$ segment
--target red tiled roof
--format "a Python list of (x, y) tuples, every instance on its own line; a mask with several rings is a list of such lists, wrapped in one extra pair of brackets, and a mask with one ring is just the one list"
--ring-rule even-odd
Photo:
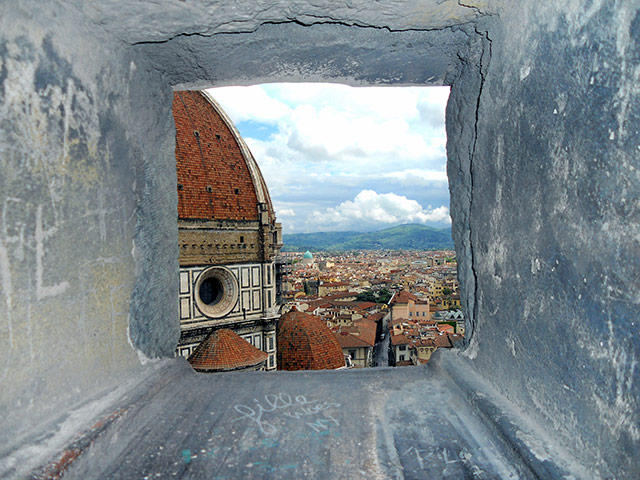
[(357, 336), (352, 334), (345, 331), (339, 331), (335, 333), (335, 335), (338, 342), (342, 348), (370, 347), (372, 346), (366, 342), (362, 339)]
[(408, 366), (412, 366), (413, 364), (410, 360), (406, 360), (404, 361), (396, 361), (396, 367)]
[(177, 167), (178, 199), (178, 218), (183, 219), (197, 219), (258, 220), (259, 191), (265, 198), (269, 212), (273, 211), (264, 179), (244, 142), (219, 106), (209, 99), (204, 92), (197, 91), (174, 91), (173, 112), (176, 130), (176, 145), (175, 152)]
[(444, 334), (442, 335), (438, 335), (434, 337), (433, 336), (434, 340), (436, 346), (440, 348), (448, 348), (452, 347), (452, 344), (450, 340), (449, 335)]
[(415, 342), (415, 345), (422, 347), (432, 347), (436, 346), (436, 341), (432, 338), (422, 338), (424, 339), (420, 339)]
[(428, 303), (421, 300), (410, 292), (406, 290), (401, 290), (395, 294), (390, 301), (390, 304), (401, 303), (405, 304), (411, 301), (417, 304), (423, 304)]
[(392, 345), (396, 345), (409, 344), (410, 342), (407, 336), (406, 336), (402, 334), (398, 334), (396, 335), (392, 335), (390, 339)]
[(278, 323), (277, 342), (277, 348), (278, 370), (310, 370), (335, 369), (345, 366), (345, 361), (341, 348), (333, 333), (329, 330), (321, 319), (315, 316), (296, 311), (291, 311), (281, 317)]
[(358, 293), (350, 292), (337, 292), (330, 294), (320, 298), (324, 299), (326, 301), (330, 301), (335, 300), (341, 298), (356, 297)]
[(375, 344), (377, 326), (374, 322), (365, 319), (361, 319), (356, 321), (353, 326), (340, 327), (335, 334), (342, 348), (355, 347), (373, 347)]
[[(390, 323), (392, 326), (395, 325), (406, 323), (409, 323), (409, 320), (405, 318), (400, 317), (400, 318), (393, 319)], [(412, 321), (411, 323), (413, 323)]]
[(203, 372), (223, 371), (254, 367), (263, 362), (268, 358), (268, 354), (254, 347), (230, 329), (220, 329), (213, 332), (203, 340), (189, 357), (188, 361), (195, 370)]
[(381, 320), (387, 314), (383, 313), (377, 313), (369, 315), (366, 318), (369, 320), (377, 322)]

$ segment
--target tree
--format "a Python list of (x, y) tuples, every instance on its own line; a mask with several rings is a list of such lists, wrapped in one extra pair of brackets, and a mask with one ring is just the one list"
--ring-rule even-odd
[(452, 294), (452, 290), (450, 288), (446, 287), (444, 287), (442, 293), (443, 291), (443, 295), (447, 296)]
[(356, 296), (357, 301), (363, 301), (377, 303), (387, 303), (393, 294), (385, 288), (381, 288), (376, 294), (370, 289), (367, 290), (358, 294), (357, 298)]
[(388, 303), (392, 296), (392, 294), (388, 289), (384, 288), (383, 288), (379, 290), (377, 297), (377, 303)]
[(371, 289), (369, 289), (365, 291), (360, 293), (356, 296), (357, 301), (378, 303), (377, 302), (377, 300), (376, 296)]

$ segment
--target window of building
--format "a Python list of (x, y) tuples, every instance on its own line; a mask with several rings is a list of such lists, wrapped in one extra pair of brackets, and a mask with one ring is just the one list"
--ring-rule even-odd
[[(406, 157), (389, 155), (385, 152), (374, 158), (378, 154), (372, 146), (372, 154), (367, 156), (366, 162), (355, 161), (348, 144), (336, 146), (335, 158), (331, 158), (332, 163), (343, 165), (351, 171), (333, 171), (329, 174), (325, 164), (327, 159), (320, 161), (316, 158), (311, 158), (312, 161), (305, 157), (307, 151), (313, 151), (317, 147), (329, 144), (329, 140), (335, 136), (335, 131), (333, 135), (325, 135), (319, 134), (314, 138), (307, 139), (309, 144), (305, 145), (306, 149), (298, 156), (289, 156), (285, 155), (277, 160), (284, 163), (274, 166), (274, 162), (262, 164), (258, 152), (253, 152), (256, 156), (256, 160), (260, 166), (264, 179), (269, 187), (278, 182), (284, 187), (279, 190), (274, 188), (271, 192), (277, 217), (274, 221), (281, 222), (284, 233), (303, 233), (295, 229), (306, 228), (308, 232), (314, 232), (309, 228), (317, 228), (311, 225), (311, 220), (315, 221), (316, 217), (328, 221), (337, 218), (341, 221), (351, 218), (347, 207), (357, 210), (361, 219), (373, 221), (373, 213), (376, 209), (384, 211), (387, 206), (392, 207), (398, 202), (403, 202), (409, 200), (423, 207), (422, 210), (428, 214), (431, 208), (424, 193), (427, 189), (421, 184), (422, 172), (415, 167), (426, 168), (418, 158), (416, 165), (410, 166)], [(274, 298), (273, 288), (262, 288), (258, 285), (251, 285), (256, 287), (245, 293), (251, 295), (252, 302), (248, 302), (250, 307), (245, 313), (245, 318), (249, 315), (254, 315), (265, 307), (273, 308), (274, 303), (278, 306), (283, 295), (279, 288), (281, 276), (280, 269), (272, 270), (271, 258), (267, 259), (265, 255), (251, 261), (255, 270), (251, 270), (253, 282), (266, 282), (266, 286), (276, 285)], [(424, 139), (429, 148), (435, 151), (441, 149), (442, 165), (433, 166), (434, 171), (427, 172), (430, 184), (439, 183), (442, 190), (440, 197), (433, 204), (437, 209), (448, 210), (448, 199), (449, 195), (445, 170), (446, 153), (444, 147), (445, 143), (434, 143), (429, 139)], [(262, 124), (255, 119), (250, 121), (240, 120), (236, 122), (236, 127), (245, 140), (254, 140), (267, 144), (271, 142), (279, 128), (275, 122)], [(219, 291), (227, 288), (227, 284), (216, 278), (204, 279), (198, 286), (199, 290), (194, 288), (191, 293), (193, 297), (199, 296), (203, 305), (212, 308), (218, 303), (223, 303)], [(421, 115), (430, 115), (436, 110), (436, 102), (415, 90), (415, 98), (417, 109)], [(293, 110), (296, 106), (287, 104), (291, 99), (286, 95), (295, 87), (271, 85), (273, 86), (265, 86), (265, 95), (270, 96), (275, 92), (284, 92), (284, 97), (277, 100), (282, 103), (286, 104)], [(377, 188), (373, 185), (364, 186), (360, 185), (361, 180), (351, 180), (356, 178), (358, 173), (365, 172), (365, 178), (376, 177), (372, 171), (379, 172), (384, 181), (378, 179)], [(236, 185), (231, 185), (223, 190), (229, 195), (230, 202), (239, 202), (244, 196), (239, 196), (241, 190), (235, 187), (239, 184), (235, 181)], [(294, 186), (306, 194), (303, 202), (296, 197), (292, 195), (277, 198), (286, 190), (285, 186)], [(209, 93), (227, 110), (224, 92), (225, 88), (210, 89)], [(427, 312), (423, 310), (420, 316), (420, 305), (410, 304), (410, 308), (419, 308), (415, 313), (407, 308), (407, 316), (412, 319), (416, 317), (428, 317)], [(386, 96), (392, 89), (380, 89), (379, 93), (371, 94), (371, 98), (381, 97), (386, 100), (386, 104), (392, 104)], [(273, 352), (276, 348), (274, 337), (268, 336), (268, 341), (259, 340), (265, 348), (268, 342), (268, 351)], [(417, 254), (411, 257), (407, 253), (407, 259), (415, 264), (426, 263), (423, 259), (427, 255)], [(248, 228), (244, 226), (235, 232), (239, 237), (241, 245), (246, 241), (244, 233), (248, 233)], [(334, 181), (331, 176), (339, 177), (343, 175), (350, 179), (348, 187)], [(321, 132), (327, 131), (331, 133), (335, 124), (329, 123), (319, 125), (317, 130)], [(357, 120), (360, 116), (366, 116), (368, 122), (375, 113), (355, 112), (352, 117)], [(295, 133), (297, 126), (288, 119), (279, 119)], [(337, 318), (335, 323), (345, 325), (352, 324), (352, 318)], [(325, 103), (312, 106), (318, 114), (325, 108)], [(273, 243), (282, 243), (283, 239), (273, 232)], [(319, 262), (328, 259), (318, 258), (318, 262), (323, 264), (322, 268), (327, 270), (329, 261)], [(383, 157), (394, 158), (394, 161), (389, 164), (382, 164)], [(294, 226), (294, 222), (301, 222), (296, 219), (309, 219), (309, 225), (298, 223)], [(243, 301), (237, 310), (233, 310), (233, 314), (241, 315)], [(335, 190), (340, 190), (340, 203), (335, 203), (336, 195)], [(276, 358), (270, 355), (268, 365), (273, 367)], [(340, 156), (345, 154), (345, 151), (353, 161), (345, 161)], [(315, 210), (319, 210), (321, 214), (326, 213), (324, 209), (334, 215), (315, 215)], [(409, 350), (406, 345), (398, 345), (398, 350), (405, 351)], [(325, 200), (324, 204), (315, 198), (309, 199), (313, 194)], [(441, 123), (444, 128), (444, 120), (434, 119), (433, 125)], [(409, 183), (403, 185), (402, 180), (414, 175)], [(268, 247), (265, 251), (260, 251), (260, 255), (273, 253)], [(206, 182), (213, 186), (212, 190), (218, 193), (220, 189), (210, 182)], [(330, 291), (340, 290), (339, 288), (328, 286), (325, 290)], [(232, 240), (228, 242), (234, 248), (241, 247)], [(358, 350), (349, 350), (350, 354), (354, 359)], [(246, 340), (253, 344), (257, 341), (251, 336)], [(376, 225), (371, 228), (389, 228), (386, 224), (382, 226)], [(385, 117), (380, 125), (381, 128), (389, 119)], [(405, 279), (398, 281), (398, 287), (405, 283)], [(360, 95), (354, 88), (348, 92)], [(403, 112), (395, 112), (394, 115), (404, 116)], [(335, 114), (341, 118), (342, 113), (336, 110)], [(295, 168), (289, 168), (287, 162), (291, 162), (292, 167), (295, 163)], [(242, 88), (261, 88), (264, 86), (254, 86)], [(414, 90), (406, 96), (413, 98)], [(254, 253), (254, 245), (250, 244), (250, 250)], [(410, 119), (401, 119), (409, 125)], [(416, 265), (415, 271), (419, 270), (422, 266)], [(442, 221), (449, 223), (448, 216)], [(284, 144), (283, 148), (285, 153), (288, 147)], [(193, 310), (198, 311), (194, 301)], [(385, 134), (381, 133), (379, 137), (386, 138)], [(418, 140), (420, 136), (416, 134), (414, 140)], [(183, 195), (185, 191), (179, 191), (178, 195)], [(238, 285), (240, 290), (244, 289), (243, 285)], [(357, 259), (353, 264), (357, 264), (361, 261)], [(261, 238), (262, 239), (269, 239), (268, 235)], [(415, 112), (414, 108), (406, 111)], [(352, 191), (352, 187), (356, 188), (357, 183), (357, 190)], [(345, 94), (338, 93), (340, 98)], [(351, 229), (350, 225), (343, 230)], [(330, 315), (338, 315), (334, 311)], [(241, 191), (246, 193), (244, 186)], [(236, 165), (230, 165), (234, 170)], [(409, 220), (404, 223), (414, 223)], [(316, 231), (322, 231), (320, 226)], [(365, 106), (367, 102), (360, 102)], [(434, 133), (433, 138), (439, 136)], [(198, 191), (202, 192), (202, 185)], [(423, 90), (432, 90), (430, 87)], [(218, 143), (212, 140), (213, 145)], [(383, 218), (378, 215), (376, 212), (377, 218)], [(220, 140), (220, 135), (215, 136)], [(371, 169), (374, 164), (376, 169)], [(345, 309), (340, 312), (345, 314)], [(258, 113), (252, 111), (252, 115)], [(258, 114), (255, 118), (261, 118)], [(384, 132), (382, 128), (378, 132)], [(266, 292), (266, 298), (262, 297)], [(257, 298), (252, 295), (258, 294)], [(441, 87), (446, 88), (448, 94), (448, 87)], [(355, 135), (358, 136), (357, 129)], [(362, 195), (367, 191), (367, 195)], [(321, 209), (318, 205), (323, 205)], [(236, 270), (232, 269), (236, 275)], [(416, 323), (420, 318), (416, 318)]]

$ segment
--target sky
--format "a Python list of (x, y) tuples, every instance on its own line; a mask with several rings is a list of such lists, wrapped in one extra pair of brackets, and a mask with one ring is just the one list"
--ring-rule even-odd
[(264, 84), (247, 87), (222, 87), (209, 90), (234, 122), (253, 154), (267, 183), (278, 220), (282, 223), (284, 233), (302, 233), (324, 231), (373, 231), (407, 223), (418, 223), (441, 228), (450, 226), (446, 157), (445, 109), (450, 87), (353, 87), (331, 84)]

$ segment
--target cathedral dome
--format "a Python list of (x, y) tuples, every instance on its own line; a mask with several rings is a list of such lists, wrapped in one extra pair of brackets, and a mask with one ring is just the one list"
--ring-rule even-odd
[(310, 251), (306, 251), (304, 255), (303, 256), (304, 259), (313, 259), (313, 256)]
[(243, 339), (230, 329), (221, 329), (212, 332), (206, 339), (202, 341), (189, 357), (188, 361), (195, 370), (201, 372), (211, 372), (250, 369), (259, 369), (268, 358), (268, 354), (256, 348)]
[(259, 168), (249, 149), (232, 122), (224, 111), (206, 91), (176, 91), (173, 100), (173, 112), (176, 128), (176, 148), (178, 195), (178, 218), (190, 220), (265, 220), (260, 218), (261, 212), (267, 212), (270, 220), (274, 220), (275, 216), (267, 188)]
[(345, 366), (344, 355), (336, 337), (318, 317), (298, 311), (292, 311), (282, 316), (278, 324), (277, 341), (277, 352), (278, 370), (311, 370), (336, 369)]

